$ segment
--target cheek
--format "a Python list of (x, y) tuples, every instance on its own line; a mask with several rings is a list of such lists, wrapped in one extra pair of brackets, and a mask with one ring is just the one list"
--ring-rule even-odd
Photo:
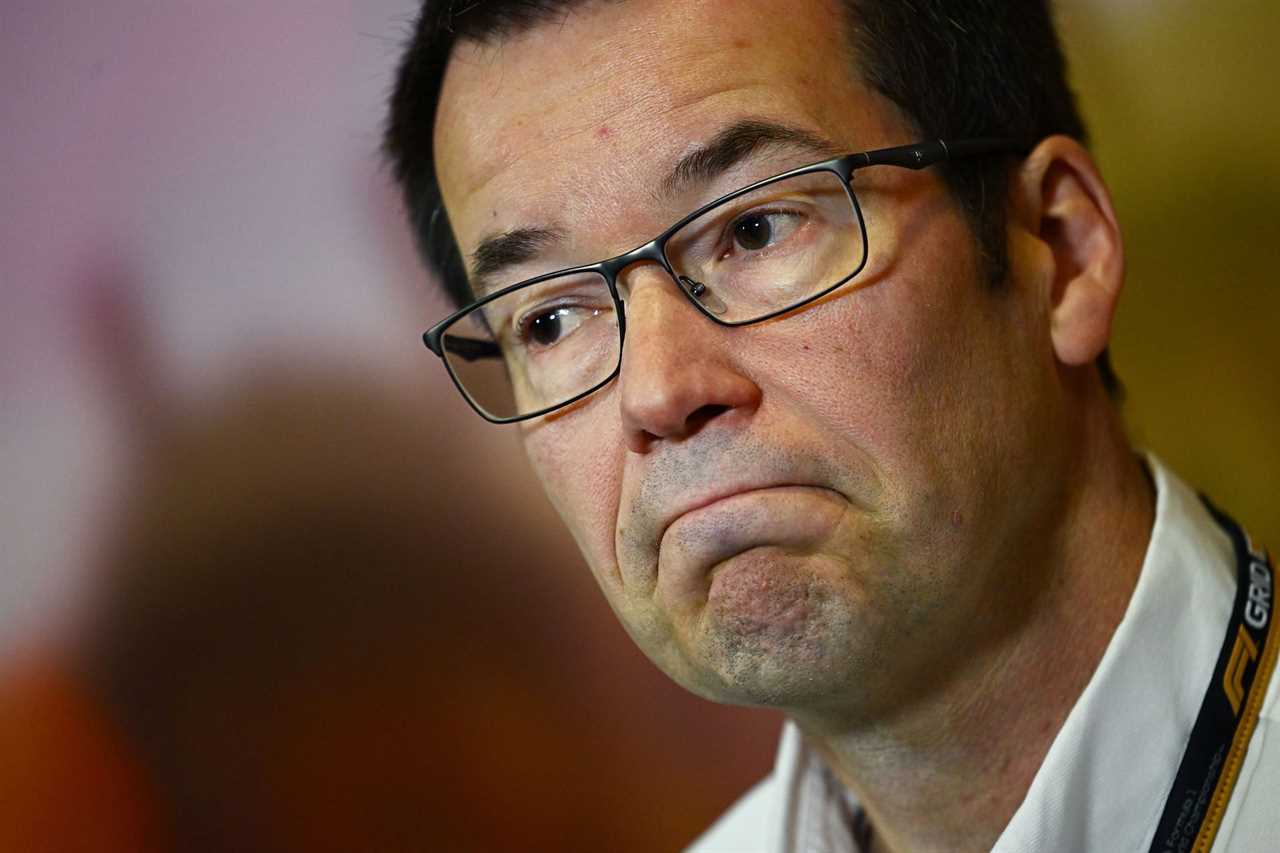
[(963, 232), (937, 246), (919, 245), (895, 261), (894, 274), (793, 319), (800, 322), (801, 351), (788, 362), (786, 381), (776, 383), (788, 407), (804, 408), (834, 436), (846, 435), (872, 457), (884, 482), (908, 504), (920, 500), (983, 463), (984, 447), (999, 443), (999, 401), (991, 396), (1008, 370), (1008, 357), (999, 344), (1008, 335), (998, 309), (974, 270), (973, 257), (954, 248), (965, 245)]
[(783, 373), (773, 389), (789, 409), (807, 411), (836, 437), (845, 437), (890, 455), (913, 435), (928, 429), (932, 420), (924, 415), (940, 403), (939, 394), (950, 385), (945, 374), (946, 360), (939, 354), (939, 330), (931, 327), (928, 315), (935, 307), (921, 304), (926, 297), (909, 295), (899, 283), (887, 283), (853, 293), (802, 318), (805, 327), (785, 330), (801, 340), (798, 350), (772, 361)]
[(526, 454), (547, 495), (606, 591), (616, 582), (617, 573), (614, 543), (621, 481), (623, 444), (617, 428), (601, 423), (605, 400), (601, 399), (590, 406), (557, 419), (535, 424), (523, 433), (523, 442)]

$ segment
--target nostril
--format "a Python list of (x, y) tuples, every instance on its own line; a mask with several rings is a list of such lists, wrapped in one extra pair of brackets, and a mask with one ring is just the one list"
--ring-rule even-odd
[(720, 415), (728, 411), (733, 407), (719, 404), (708, 404), (697, 409), (687, 417), (685, 434), (694, 434), (706, 424)]

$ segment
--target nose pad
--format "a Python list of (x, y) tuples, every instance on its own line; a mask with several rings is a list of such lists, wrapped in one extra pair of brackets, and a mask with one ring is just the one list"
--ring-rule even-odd
[(684, 275), (679, 275), (677, 279), (682, 287), (689, 296), (713, 314), (720, 316), (727, 312), (728, 307), (707, 285)]

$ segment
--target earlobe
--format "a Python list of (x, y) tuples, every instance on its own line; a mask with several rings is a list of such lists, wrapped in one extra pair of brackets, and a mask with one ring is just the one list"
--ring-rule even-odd
[(1124, 253), (1122, 240), (1108, 190), (1090, 154), (1077, 141), (1061, 135), (1045, 139), (1026, 160), (1021, 177), (1024, 211), (1037, 236), (1049, 250), (1053, 264), (1048, 297), (1051, 342), (1057, 359), (1066, 366), (1082, 366), (1093, 362), (1107, 346), (1124, 276)]

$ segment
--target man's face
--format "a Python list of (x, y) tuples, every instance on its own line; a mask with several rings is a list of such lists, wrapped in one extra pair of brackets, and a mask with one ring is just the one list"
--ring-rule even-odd
[[(528, 457), (624, 625), (650, 657), (684, 686), (717, 700), (814, 710), (883, 708), (920, 684), (953, 674), (1010, 629), (1033, 586), (1020, 569), (1036, 530), (1061, 501), (1061, 422), (1043, 288), (1020, 280), (1021, 258), (1039, 247), (1011, 231), (1013, 281), (1003, 290), (985, 284), (972, 234), (938, 174), (881, 167), (859, 171), (853, 183), (867, 220), (870, 260), (853, 285), (792, 315), (746, 328), (722, 328), (698, 313), (656, 263), (626, 269), (626, 337), (620, 378), (579, 405), (523, 426)], [(676, 162), (742, 121), (770, 122), (805, 132), (844, 152), (916, 141), (900, 113), (856, 78), (836, 9), (820, 2), (780, 6), (768, 0), (597, 3), (490, 47), (460, 43), (447, 73), (436, 131), (437, 168), (451, 222), (466, 257), (487, 237), (522, 228), (558, 228), (568, 235), (504, 274), (509, 281), (618, 254), (648, 240), (693, 208), (744, 184), (828, 156), (796, 143), (763, 143), (707, 181), (679, 194), (665, 193), (663, 179)]]

